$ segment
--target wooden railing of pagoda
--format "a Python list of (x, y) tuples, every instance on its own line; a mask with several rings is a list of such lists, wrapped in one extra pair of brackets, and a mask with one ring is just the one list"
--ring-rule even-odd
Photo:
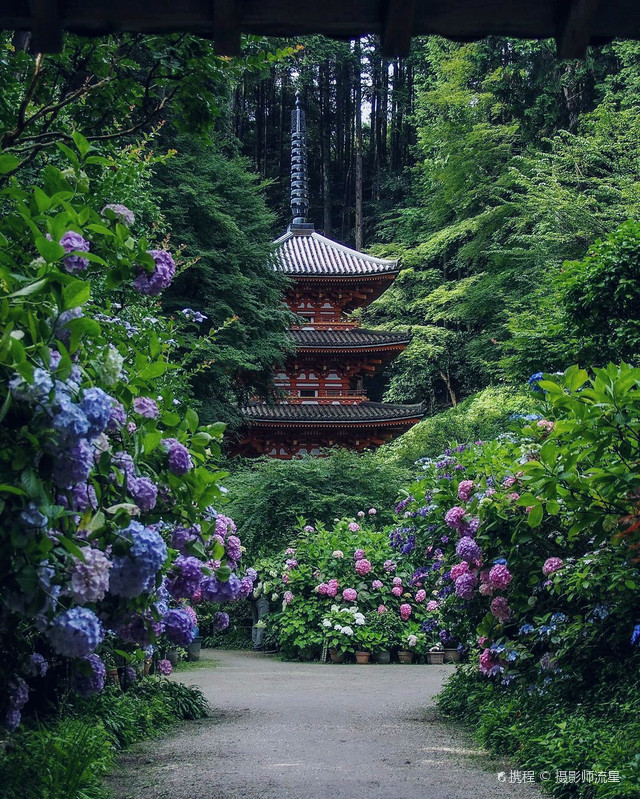
[(360, 320), (354, 320), (352, 321), (341, 321), (337, 322), (333, 321), (310, 321), (306, 324), (300, 325), (293, 325), (291, 329), (296, 330), (306, 329), (323, 330), (349, 330), (360, 326)]
[(299, 392), (287, 395), (284, 401), (291, 404), (329, 404), (338, 402), (341, 404), (357, 404), (368, 401), (368, 397), (360, 390), (328, 389), (318, 389), (316, 396), (311, 397), (305, 396), (301, 396)]

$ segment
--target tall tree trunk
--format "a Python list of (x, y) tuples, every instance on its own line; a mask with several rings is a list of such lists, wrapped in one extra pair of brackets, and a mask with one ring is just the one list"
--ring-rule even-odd
[(330, 93), (330, 62), (325, 62), (320, 69), (320, 110), (321, 144), (322, 180), (323, 208), (323, 226), (324, 234), (330, 237), (332, 233), (331, 168), (331, 116)]
[(354, 50), (356, 58), (355, 79), (355, 101), (354, 105), (355, 123), (355, 245), (357, 250), (361, 250), (363, 246), (363, 210), (362, 206), (363, 198), (363, 180), (362, 173), (363, 169), (362, 156), (362, 85), (361, 42), (357, 38)]

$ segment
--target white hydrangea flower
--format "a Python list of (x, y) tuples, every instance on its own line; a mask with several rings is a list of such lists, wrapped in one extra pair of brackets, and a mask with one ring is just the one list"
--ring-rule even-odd
[(349, 626), (346, 626), (342, 628), (342, 633), (348, 636), (352, 636), (354, 633), (353, 629)]
[(118, 382), (122, 376), (122, 370), (124, 362), (124, 358), (114, 346), (110, 346), (103, 362), (103, 379), (106, 385), (111, 386)]
[(325, 628), (329, 628), (333, 625), (331, 625), (331, 621), (328, 619), (324, 619), (323, 621), (323, 625)]

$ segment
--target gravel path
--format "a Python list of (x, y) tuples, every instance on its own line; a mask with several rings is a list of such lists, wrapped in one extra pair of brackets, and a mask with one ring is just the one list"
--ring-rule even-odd
[(457, 730), (439, 719), (433, 701), (453, 666), (358, 666), (284, 662), (251, 652), (214, 652), (203, 652), (203, 657), (212, 659), (212, 667), (177, 674), (177, 679), (201, 687), (215, 710), (210, 718), (186, 724), (170, 736), (137, 746), (123, 754), (109, 785), (118, 799), (328, 799), (500, 799), (508, 797), (539, 798), (536, 786), (499, 783), (497, 773), (509, 769), (505, 763), (493, 762)]

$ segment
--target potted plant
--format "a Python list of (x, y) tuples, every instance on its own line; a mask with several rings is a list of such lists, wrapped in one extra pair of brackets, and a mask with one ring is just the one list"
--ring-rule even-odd
[(427, 663), (433, 665), (438, 664), (442, 664), (444, 661), (444, 648), (441, 642), (437, 642), (430, 646), (427, 653)]
[(373, 649), (377, 663), (385, 665), (391, 663), (391, 650), (398, 645), (400, 638), (400, 632), (402, 628), (400, 619), (395, 614), (387, 612), (380, 613), (376, 610), (367, 613), (367, 626), (371, 632), (377, 633), (377, 642)]
[(328, 649), (332, 663), (342, 663), (346, 653), (355, 651), (354, 641), (355, 629), (365, 624), (365, 617), (355, 607), (343, 608), (333, 605), (329, 614), (325, 615), (321, 625), (325, 631), (325, 643)]
[(195, 629), (195, 635), (191, 643), (187, 647), (187, 660), (193, 662), (201, 660), (200, 659), (202, 638), (199, 634), (199, 630), (197, 626)]
[(356, 663), (361, 664), (368, 664), (371, 653), (379, 647), (382, 640), (382, 635), (380, 632), (373, 630), (366, 626), (361, 626), (356, 629), (355, 639), (356, 649), (355, 651)]

